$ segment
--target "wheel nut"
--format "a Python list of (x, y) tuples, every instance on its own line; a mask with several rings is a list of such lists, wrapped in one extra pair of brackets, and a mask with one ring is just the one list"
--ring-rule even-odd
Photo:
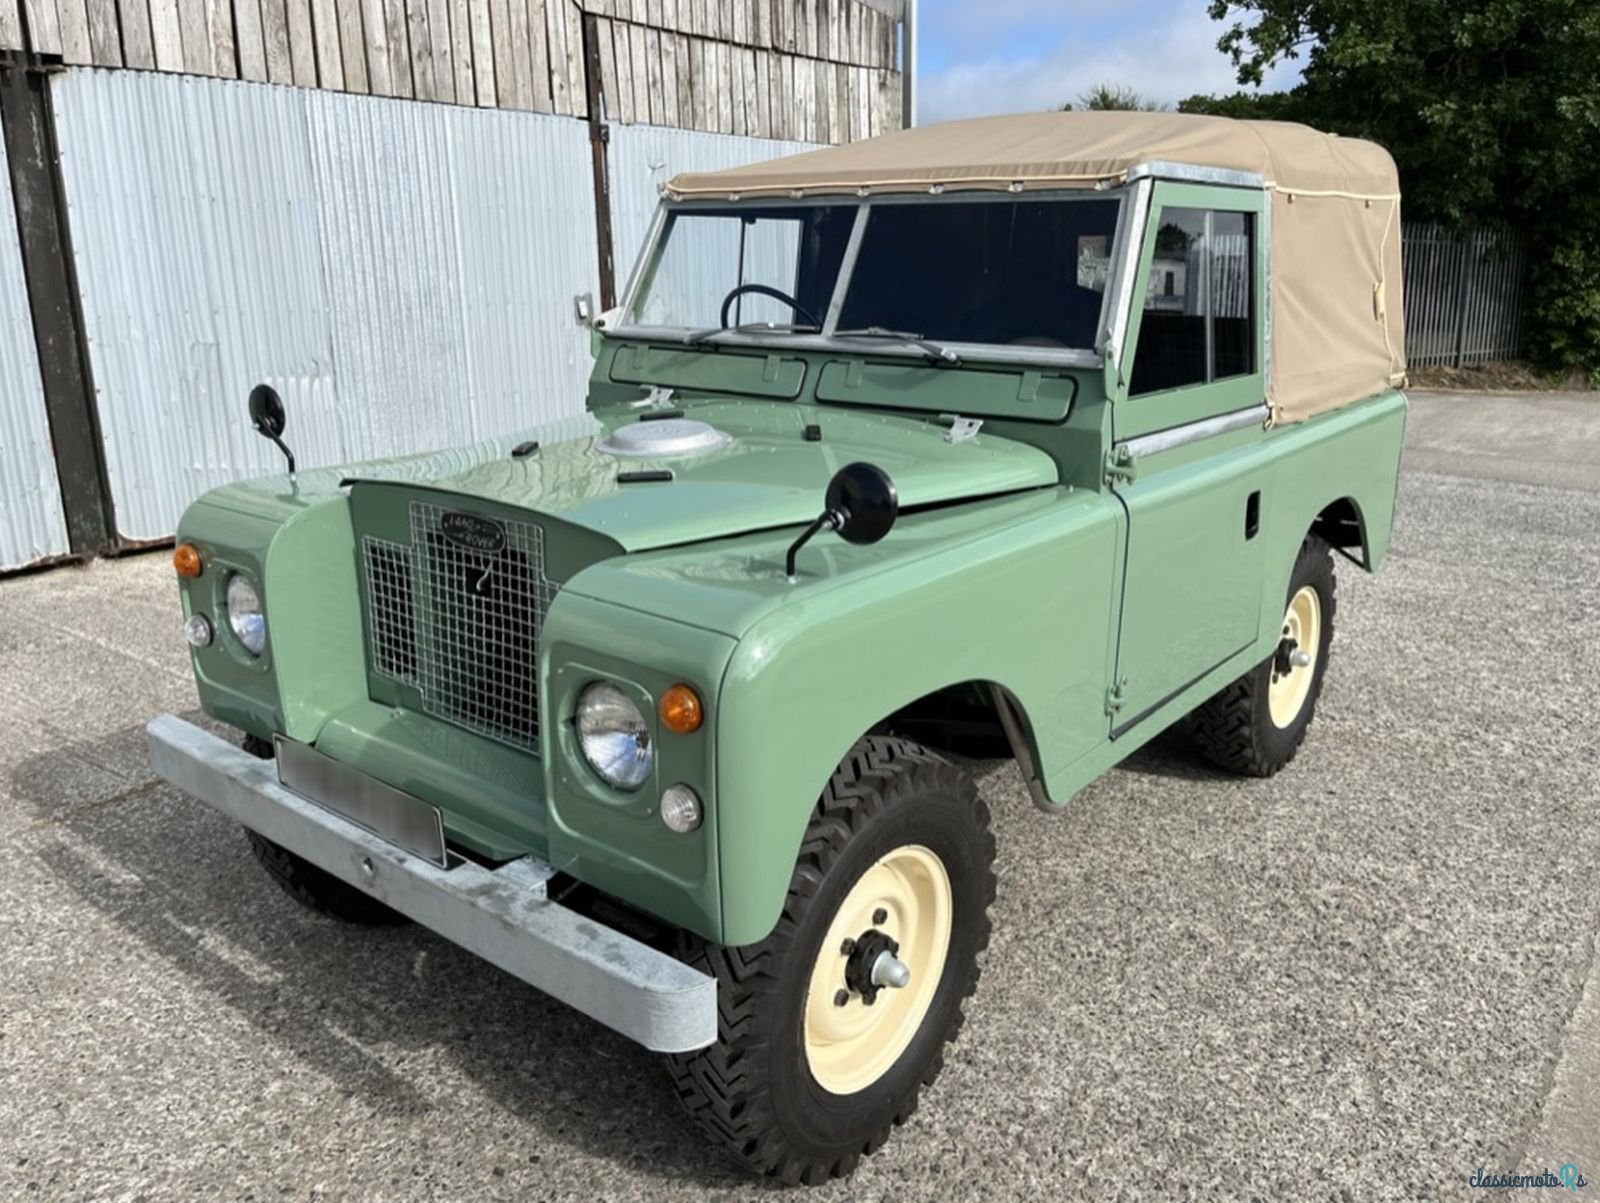
[(841, 945), (840, 954), (847, 957), (854, 953), (856, 946), (856, 940), (846, 937)]
[(838, 1008), (847, 1005), (850, 995), (848, 990), (844, 989), (839, 989), (834, 996), (834, 1003)]
[(879, 908), (874, 911), (873, 918), (874, 925), (882, 925), (887, 921), (888, 917), (887, 909)]

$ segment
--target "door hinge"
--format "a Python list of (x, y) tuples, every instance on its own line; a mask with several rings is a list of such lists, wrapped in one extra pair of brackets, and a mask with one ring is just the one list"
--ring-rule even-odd
[(1127, 684), (1127, 678), (1120, 678), (1111, 685), (1106, 692), (1105, 707), (1107, 714), (1113, 716), (1123, 709), (1126, 701), (1125, 691)]
[(1116, 446), (1107, 454), (1105, 468), (1105, 483), (1109, 486), (1115, 486), (1118, 482), (1131, 483), (1136, 479), (1136, 467), (1133, 455), (1126, 445)]

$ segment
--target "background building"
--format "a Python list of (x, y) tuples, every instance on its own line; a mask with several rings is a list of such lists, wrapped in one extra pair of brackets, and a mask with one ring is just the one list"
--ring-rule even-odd
[(228, 479), (279, 470), (277, 452), (248, 429), (243, 401), (254, 382), (272, 382), (290, 408), (290, 443), (307, 468), (469, 441), (581, 410), (590, 360), (580, 309), (606, 308), (640, 243), (664, 178), (882, 133), (902, 124), (902, 46), (911, 42), (900, 0), (0, 0), (0, 571), (167, 539), (187, 501)]

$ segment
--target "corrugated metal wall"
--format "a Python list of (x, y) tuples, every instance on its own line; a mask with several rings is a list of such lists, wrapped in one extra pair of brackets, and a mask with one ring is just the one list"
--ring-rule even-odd
[(0, 570), (19, 568), (68, 553), (69, 544), (51, 443), (30, 311), (23, 274), (5, 146), (0, 139)]
[(597, 289), (587, 128), (580, 121), (552, 116), (419, 104), (236, 82), (127, 72), (71, 71), (51, 78), (78, 277), (118, 530), (125, 539), (169, 536), (185, 504), (206, 489), (245, 476), (280, 470), (278, 453), (247, 426), (244, 400), (253, 383), (268, 380), (283, 393), (290, 417), (286, 439), (306, 468), (446, 446), (581, 411), (589, 368), (588, 333), (573, 321), (572, 297)]
[(608, 165), (611, 184), (614, 255), (620, 290), (645, 239), (665, 181), (682, 171), (713, 171), (821, 148), (820, 144), (750, 138), (644, 125), (615, 125), (611, 128)]

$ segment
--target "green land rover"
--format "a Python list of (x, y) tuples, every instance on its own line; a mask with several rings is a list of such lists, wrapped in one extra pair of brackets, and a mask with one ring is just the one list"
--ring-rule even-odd
[[(149, 724), (155, 771), (243, 824), (260, 863), (304, 904), (358, 923), (415, 920), (658, 1052), (691, 1114), (749, 1168), (796, 1183), (847, 1173), (905, 1120), (937, 1073), (977, 982), (996, 885), (989, 811), (953, 750), (1008, 747), (1035, 804), (1050, 811), (1171, 724), (1187, 718), (1200, 752), (1229, 769), (1266, 778), (1291, 761), (1313, 717), (1334, 634), (1334, 552), (1372, 572), (1390, 539), (1404, 417), (1397, 173), (1383, 149), (1296, 126), (1166, 114), (1054, 113), (932, 126), (736, 170), (674, 178), (620, 305), (598, 319), (586, 413), (471, 448), (275, 477), (208, 492), (184, 514), (174, 559), (203, 710), (242, 733), (241, 747), (168, 715)], [(265, 385), (250, 398), (255, 429), (285, 445), (283, 402)]]

